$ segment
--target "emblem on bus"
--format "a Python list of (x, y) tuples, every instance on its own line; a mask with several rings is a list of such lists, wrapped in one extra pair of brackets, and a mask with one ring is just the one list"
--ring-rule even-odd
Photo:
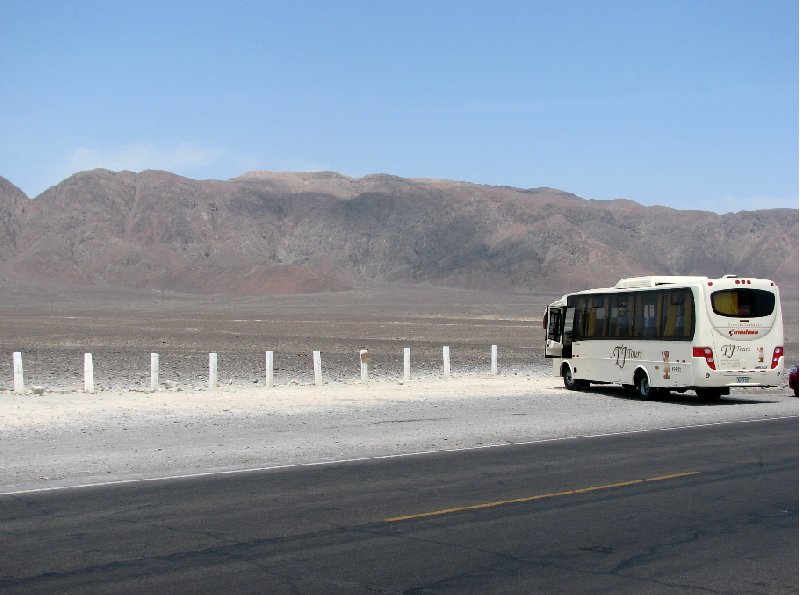
[(734, 337), (732, 336), (749, 335), (758, 335), (760, 331), (749, 329), (735, 329), (733, 330), (729, 330), (729, 336)]
[(614, 348), (612, 352), (612, 357), (616, 358), (616, 365), (623, 369), (628, 358), (635, 359), (641, 359), (641, 351), (634, 350), (623, 345), (621, 345)]
[(671, 378), (669, 373), (670, 371), (669, 361), (670, 351), (661, 351), (662, 359), (664, 363), (664, 370), (663, 379), (668, 380)]

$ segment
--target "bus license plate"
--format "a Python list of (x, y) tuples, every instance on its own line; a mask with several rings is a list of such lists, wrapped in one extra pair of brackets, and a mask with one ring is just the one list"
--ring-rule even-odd
[(750, 382), (750, 378), (748, 377), (737, 377), (737, 383), (748, 383)]

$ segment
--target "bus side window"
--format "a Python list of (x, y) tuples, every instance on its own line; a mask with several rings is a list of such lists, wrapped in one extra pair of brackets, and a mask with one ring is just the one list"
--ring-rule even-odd
[(609, 309), (609, 336), (614, 338), (619, 337), (629, 337), (629, 320), (627, 306), (628, 296), (619, 295), (609, 297), (610, 304)]
[(588, 312), (588, 321), (587, 336), (594, 338), (606, 337), (608, 333), (606, 325), (607, 320), (606, 311), (606, 296), (600, 295), (595, 295), (587, 298)]
[(694, 335), (694, 308), (695, 308), (693, 296), (690, 290), (686, 290), (686, 302), (684, 308), (684, 321), (683, 338), (692, 338)]
[(599, 299), (598, 314), (598, 334), (595, 336), (609, 337), (608, 309), (608, 305), (610, 300), (609, 296), (603, 296)]
[(660, 335), (659, 322), (659, 313), (660, 293), (649, 292), (640, 294), (636, 296), (636, 310), (637, 316), (635, 326), (635, 336), (645, 338), (655, 338)]
[(580, 296), (574, 301), (575, 313), (573, 332), (573, 341), (579, 341), (587, 336), (588, 312), (586, 300), (584, 296)]
[(634, 337), (643, 337), (645, 325), (644, 322), (644, 315), (643, 298), (642, 294), (637, 294), (635, 297), (635, 308), (634, 331)]
[(691, 293), (685, 290), (669, 291), (664, 298), (662, 323), (665, 338), (682, 338), (688, 336), (691, 326), (691, 314), (692, 302)]
[(682, 332), (683, 322), (682, 310), (683, 298), (682, 293), (676, 292), (669, 292), (663, 309), (664, 318), (663, 322), (664, 334), (666, 338), (681, 336), (680, 329)]

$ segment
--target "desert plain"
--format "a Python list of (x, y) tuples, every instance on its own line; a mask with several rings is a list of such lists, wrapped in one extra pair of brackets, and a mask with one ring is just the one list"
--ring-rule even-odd
[[(0, 346), (6, 365), (0, 376), (0, 493), (157, 477), (231, 471), (455, 448), (476, 448), (540, 439), (797, 415), (797, 403), (786, 386), (735, 392), (717, 404), (702, 404), (690, 393), (644, 403), (613, 387), (574, 393), (565, 390), (544, 357), (541, 319), (546, 305), (558, 296), (553, 292), (492, 292), (418, 286), (369, 285), (347, 292), (283, 296), (235, 297), (20, 285), (4, 282), (0, 313)], [(783, 295), (786, 363), (798, 361), (798, 298)], [(11, 357), (14, 351), (23, 352), (27, 395), (13, 393)], [(96, 393), (83, 392), (83, 353), (93, 353)], [(160, 388), (150, 392), (150, 353), (160, 353)], [(208, 353), (218, 353), (219, 388), (208, 388)], [(321, 351), (324, 386), (314, 386), (312, 351)], [(265, 351), (274, 351), (274, 388), (265, 387)], [(369, 384), (360, 381), (360, 351), (366, 349), (371, 356)], [(412, 381), (403, 383), (403, 348), (411, 348)], [(452, 379), (442, 378), (442, 346), (450, 347)], [(498, 375), (490, 375), (490, 345), (498, 345)], [(32, 386), (43, 387), (44, 395), (31, 394)]]
[[(312, 351), (321, 351), (324, 382), (348, 382), (360, 379), (360, 351), (366, 349), (371, 356), (370, 377), (377, 379), (403, 378), (403, 348), (410, 348), (414, 376), (436, 376), (442, 373), (442, 346), (450, 347), (452, 374), (489, 372), (491, 345), (498, 345), (498, 359), (505, 374), (540, 372), (550, 367), (543, 355), (542, 313), (554, 294), (484, 292), (426, 287), (373, 286), (345, 292), (281, 296), (245, 297), (180, 295), (157, 292), (131, 292), (91, 290), (54, 293), (25, 290), (7, 293), (0, 308), (0, 346), (10, 363), (12, 351), (23, 352), (26, 386), (42, 385), (47, 391), (83, 390), (83, 353), (93, 353), (97, 390), (146, 388), (150, 383), (150, 353), (160, 353), (160, 380), (185, 391), (207, 386), (209, 352), (218, 353), (219, 384), (240, 385), (265, 384), (265, 351), (274, 351), (275, 385), (313, 382)], [(0, 380), (0, 390), (10, 390), (12, 379), (9, 366)]]
[[(541, 322), (546, 305), (559, 296), (553, 292), (492, 292), (418, 286), (373, 285), (348, 292), (254, 297), (209, 296), (80, 288), (57, 289), (5, 286), (0, 307), (0, 348), (8, 365), (0, 377), (0, 392), (12, 388), (11, 355), (15, 350), (24, 353), (25, 386), (41, 385), (47, 391), (83, 390), (83, 353), (93, 353), (95, 382), (98, 390), (144, 389), (150, 385), (150, 353), (160, 353), (160, 381), (186, 391), (208, 386), (208, 353), (218, 353), (219, 383), (233, 385), (265, 384), (265, 351), (274, 351), (275, 384), (305, 384), (313, 381), (312, 351), (321, 351), (324, 382), (350, 382), (360, 380), (360, 351), (366, 349), (371, 357), (370, 378), (387, 380), (403, 378), (403, 348), (411, 348), (413, 377), (430, 377), (442, 374), (442, 346), (449, 346), (453, 376), (489, 372), (491, 345), (497, 345), (501, 375), (549, 374), (551, 366), (544, 356), (544, 333)], [(798, 297), (782, 296), (787, 364), (798, 360)]]

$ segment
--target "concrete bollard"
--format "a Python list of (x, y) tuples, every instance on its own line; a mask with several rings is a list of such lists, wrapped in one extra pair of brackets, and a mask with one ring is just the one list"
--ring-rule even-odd
[(14, 352), (12, 357), (13, 365), (13, 389), (15, 393), (20, 394), (25, 392), (23, 367), (22, 360), (22, 352)]
[(443, 372), (445, 378), (450, 378), (450, 353), (449, 346), (443, 346)]
[(321, 353), (318, 351), (313, 351), (314, 382), (315, 386), (322, 386), (323, 382), (322, 378), (321, 359)]
[(411, 381), (411, 363), (410, 348), (404, 348), (403, 353), (403, 360), (404, 364), (403, 373), (403, 381)]
[(371, 361), (371, 356), (368, 351), (368, 350), (364, 349), (360, 351), (360, 360), (361, 382), (366, 384), (369, 380), (369, 364)]
[(150, 390), (153, 391), (157, 390), (159, 383), (159, 353), (151, 353), (150, 366)]
[(85, 353), (84, 358), (84, 390), (88, 393), (94, 393), (95, 389), (93, 369), (93, 357), (91, 353)]
[(274, 351), (266, 351), (266, 377), (265, 381), (266, 385), (266, 388), (272, 388), (274, 381)]
[(490, 371), (491, 375), (498, 375), (497, 354), (497, 345), (491, 345), (491, 366)]
[(208, 384), (209, 390), (213, 390), (217, 387), (218, 383), (217, 353), (209, 353), (209, 377)]

